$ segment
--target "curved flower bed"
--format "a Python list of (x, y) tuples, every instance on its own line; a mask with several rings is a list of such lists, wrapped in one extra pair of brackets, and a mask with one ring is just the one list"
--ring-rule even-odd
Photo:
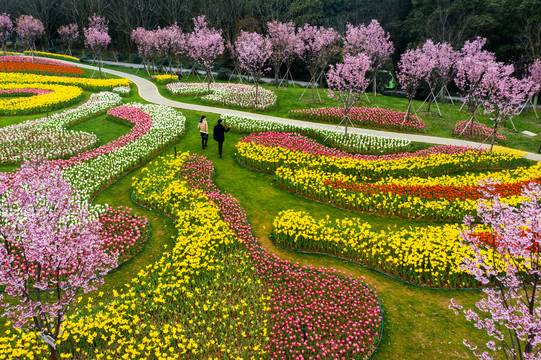
[(6, 72), (29, 73), (37, 74), (39, 75), (76, 76), (84, 74), (83, 70), (76, 67), (71, 66), (55, 65), (39, 63), (26, 62), (4, 61), (0, 57), (0, 72)]
[(100, 233), (105, 238), (104, 242), (108, 252), (111, 254), (118, 253), (118, 265), (128, 260), (140, 251), (143, 246), (147, 236), (148, 230), (148, 219), (131, 213), (132, 209), (120, 207), (118, 208), (108, 207), (105, 211), (99, 215), (99, 220), (101, 224)]
[(7, 100), (0, 101), (0, 115), (17, 115), (39, 113), (49, 111), (70, 105), (80, 100), (83, 94), (82, 89), (78, 87), (72, 86), (50, 84), (38, 83), (26, 83), (23, 85), (19, 83), (0, 83), (0, 90), (19, 90), (22, 86), (26, 89), (35, 89), (48, 90), (49, 92), (45, 93), (43, 92), (39, 95), (28, 97), (25, 96)]
[(432, 176), (464, 170), (495, 169), (500, 168), (513, 167), (523, 163), (522, 157), (523, 153), (500, 148), (492, 152), (485, 150), (464, 147), (440, 146), (410, 154), (374, 156), (352, 155), (308, 141), (303, 136), (287, 135), (288, 141), (280, 144), (273, 140), (275, 136), (269, 137), (268, 133), (250, 135), (242, 139), (236, 144), (237, 152), (237, 159), (243, 164), (255, 170), (273, 172), (281, 166), (296, 168), (312, 169), (325, 172), (339, 172), (349, 175), (353, 175), (362, 180), (373, 180), (388, 177)]
[[(353, 107), (350, 112), (349, 117), (353, 125), (357, 125), (376, 128), (412, 132), (426, 132), (425, 125), (421, 118), (415, 115), (410, 115), (404, 123), (405, 112), (380, 108), (360, 107)], [(337, 107), (330, 107), (326, 108), (317, 108), (297, 110), (290, 110), (289, 113), (294, 118), (298, 118), (322, 122), (340, 123), (344, 117), (344, 109)]]
[(69, 67), (73, 68), (77, 68), (77, 65), (72, 63), (68, 63), (51, 59), (48, 59), (36, 57), (32, 60), (32, 58), (27, 56), (8, 55), (6, 56), (0, 56), (0, 62), (22, 62), (38, 64), (51, 65)]
[[(471, 121), (459, 121), (455, 126), (454, 135), (459, 138), (482, 142), (488, 139), (492, 139), (493, 135), (493, 129), (483, 124), (479, 123), (474, 123), (471, 126)], [(496, 132), (496, 142), (503, 142), (508, 141), (506, 137), (498, 132)]]
[(54, 84), (74, 86), (80, 87), (86, 90), (96, 91), (111, 90), (115, 87), (122, 86), (130, 86), (131, 82), (127, 78), (119, 79), (92, 79), (88, 78), (66, 77), (56, 76), (40, 75), (16, 73), (10, 73), (0, 72), (0, 83), (17, 83), (21, 88), (23, 83), (25, 88), (28, 83), (50, 84)]
[(320, 139), (328, 145), (347, 152), (359, 154), (390, 154), (403, 151), (409, 147), (411, 143), (409, 140), (360, 134), (349, 134), (346, 138), (343, 132), (335, 130), (329, 130), (314, 128), (310, 128), (284, 123), (239, 116), (231, 114), (221, 114), (221, 117), (233, 131), (253, 133), (256, 132), (271, 132), (294, 133), (310, 136)]
[(24, 54), (28, 56), (32, 55), (32, 53), (36, 56), (40, 56), (64, 60), (75, 61), (79, 61), (79, 59), (75, 57), (63, 54), (51, 53), (47, 52), (35, 51), (24, 51)]
[(212, 104), (216, 104), (228, 107), (233, 107), (245, 109), (250, 109), (265, 110), (271, 108), (276, 105), (277, 97), (275, 93), (269, 90), (259, 87), (258, 92), (258, 100), (256, 104), (255, 100), (256, 92), (256, 87), (251, 85), (222, 83), (214, 83), (210, 84), (210, 89), (211, 93), (207, 95), (207, 83), (169, 83), (166, 87), (169, 92), (174, 96), (187, 96), (202, 95), (201, 100)]
[(30, 158), (37, 156), (43, 157), (47, 159), (64, 158), (70, 157), (82, 151), (88, 150), (96, 145), (98, 139), (95, 134), (81, 131), (70, 131), (39, 127), (33, 124), (24, 123), (17, 125), (4, 128), (0, 130), (2, 137), (0, 141), (0, 164), (18, 164)]
[(102, 188), (178, 139), (184, 134), (186, 118), (178, 111), (170, 107), (160, 105), (132, 103), (128, 105), (111, 109), (108, 113), (123, 120), (135, 124), (134, 128), (127, 134), (113, 142), (80, 154), (75, 157), (65, 160), (53, 160), (63, 168), (63, 175), (74, 188), (78, 190), (83, 198), (89, 198)]
[[(399, 184), (375, 184), (364, 182), (359, 182), (352, 176), (347, 176), (340, 173), (326, 173), (315, 170), (299, 169), (280, 167), (276, 172), (276, 179), (278, 185), (288, 191), (307, 198), (333, 205), (340, 208), (361, 212), (412, 219), (459, 222), (467, 215), (476, 216), (477, 203), (482, 197), (484, 186), (403, 185)], [(524, 184), (531, 182), (541, 182), (541, 178), (530, 178), (530, 179), (503, 184), (496, 184), (491, 192), (495, 195), (503, 196), (502, 201), (512, 205), (516, 205), (523, 201), (521, 191)]]
[[(458, 288), (479, 287), (480, 285), (473, 277), (460, 268), (465, 257), (474, 258), (470, 248), (460, 244), (460, 230), (457, 225), (432, 226), (426, 227), (389, 228), (381, 231), (373, 231), (368, 223), (363, 222), (358, 218), (337, 219), (333, 221), (327, 219), (319, 220), (302, 211), (287, 210), (281, 212), (274, 221), (273, 240), (280, 245), (292, 249), (333, 255), (361, 263), (413, 284), (435, 288)], [(487, 256), (492, 252), (482, 250)]]
[(40, 156), (48, 160), (69, 157), (93, 147), (97, 141), (96, 135), (88, 133), (64, 129), (80, 122), (103, 113), (108, 109), (118, 104), (123, 100), (117, 95), (105, 92), (96, 94), (92, 94), (88, 101), (76, 108), (53, 114), (47, 117), (0, 128), (0, 163), (16, 164), (22, 162), (28, 156)]

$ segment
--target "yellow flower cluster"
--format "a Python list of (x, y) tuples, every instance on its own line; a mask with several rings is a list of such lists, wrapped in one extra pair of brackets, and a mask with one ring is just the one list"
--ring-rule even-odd
[[(371, 226), (357, 218), (350, 218), (330, 220), (328, 217), (318, 221), (303, 211), (286, 210), (281, 212), (274, 221), (273, 239), (282, 246), (289, 248), (329, 254), (352, 260), (382, 271), (390, 275), (415, 284), (432, 287), (450, 287), (454, 288), (478, 286), (474, 279), (464, 271), (459, 269), (464, 257), (474, 258), (470, 248), (460, 244), (459, 237), (460, 231), (457, 225), (446, 225), (439, 227), (389, 228), (385, 231), (378, 232), (371, 230)], [(487, 250), (482, 250), (483, 254), (488, 255)]]
[(27, 83), (23, 84), (17, 83), (0, 83), (0, 90), (19, 89), (40, 89), (53, 91), (49, 93), (35, 96), (25, 97), (27, 96), (16, 97), (9, 99), (0, 100), (0, 114), (5, 115), (14, 115), (38, 113), (57, 109), (74, 103), (81, 99), (83, 92), (80, 87), (60, 85), (40, 83)]
[[(47, 52), (35, 51), (33, 52), (35, 56), (41, 56), (55, 58), (66, 60), (74, 61), (78, 61), (80, 60), (76, 57), (71, 56), (62, 54), (51, 53)], [(31, 55), (33, 51), (24, 51), (25, 56), (26, 55)]]
[[(140, 271), (128, 284), (114, 292), (112, 300), (107, 302), (99, 296), (66, 320), (59, 346), (62, 357), (74, 357), (92, 359), (177, 359), (182, 358), (205, 359), (243, 359), (264, 357), (269, 327), (266, 318), (268, 295), (249, 261), (245, 248), (234, 235), (228, 224), (221, 219), (217, 206), (210, 202), (204, 193), (189, 186), (178, 174), (187, 153), (176, 158), (172, 157), (152, 163), (153, 170), (143, 169), (141, 178), (135, 182), (134, 197), (139, 201), (172, 215), (177, 223), (178, 234), (172, 252), (164, 252), (160, 260)], [(30, 358), (43, 352), (41, 339), (23, 341), (6, 335), (0, 337), (1, 353), (10, 358)]]
[(500, 183), (509, 183), (541, 178), (541, 162), (528, 167), (520, 167), (515, 169), (492, 171), (477, 173), (470, 173), (460, 174), (452, 176), (444, 175), (436, 177), (420, 177), (414, 176), (406, 178), (401, 178), (387, 177), (374, 183), (377, 184), (417, 185), (442, 186), (475, 186), (484, 181), (489, 181)]
[(167, 74), (162, 74), (158, 75), (152, 75), (152, 78), (159, 84), (167, 84), (169, 83), (178, 81), (178, 77), (177, 75)]
[(390, 160), (375, 160), (355, 159), (348, 157), (336, 157), (320, 156), (279, 147), (266, 147), (254, 143), (240, 142), (236, 144), (238, 160), (247, 166), (260, 171), (274, 172), (280, 166), (289, 167), (294, 169), (298, 168), (315, 169), (328, 172), (338, 172), (355, 175), (359, 179), (368, 180), (389, 177), (431, 176), (458, 171), (477, 169), (490, 169), (513, 166), (522, 158), (523, 153), (514, 151), (506, 151), (502, 149), (491, 152), (470, 151), (454, 154), (437, 153), (422, 157), (403, 157)]
[(17, 83), (24, 84), (29, 83), (52, 84), (57, 84), (74, 86), (78, 86), (86, 90), (93, 90), (97, 91), (106, 90), (111, 90), (115, 87), (120, 86), (128, 86), (132, 83), (128, 79), (124, 78), (120, 79), (96, 79), (84, 78), (68, 77), (52, 76), (17, 73), (10, 73), (0, 72), (0, 83)]

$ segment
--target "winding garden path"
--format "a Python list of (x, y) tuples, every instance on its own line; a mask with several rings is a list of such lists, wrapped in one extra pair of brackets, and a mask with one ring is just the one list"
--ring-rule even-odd
[[(160, 94), (156, 85), (150, 81), (139, 76), (116, 70), (105, 69), (101, 71), (114, 75), (127, 78), (137, 85), (139, 91), (139, 95), (145, 100), (153, 103), (165, 105), (172, 107), (208, 113), (214, 113), (218, 114), (227, 113), (242, 116), (247, 116), (259, 119), (273, 121), (310, 128), (329, 129), (342, 129), (344, 127), (330, 124), (323, 124), (291, 119), (282, 118), (247, 112), (185, 103), (168, 99), (164, 97)], [(457, 139), (413, 134), (399, 133), (368, 129), (354, 128), (350, 127), (348, 131), (352, 133), (356, 133), (407, 139), (411, 141), (425, 143), (445, 145), (470, 146), (488, 148), (489, 144), (483, 144), (475, 142)], [(531, 153), (527, 153), (526, 158), (537, 161), (541, 161), (541, 154)], [(94, 65), (78, 64), (78, 66), (89, 69), (97, 69)]]

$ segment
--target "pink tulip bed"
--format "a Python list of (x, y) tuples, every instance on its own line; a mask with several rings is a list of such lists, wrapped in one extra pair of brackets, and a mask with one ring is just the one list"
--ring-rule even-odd
[(222, 83), (214, 83), (210, 84), (210, 94), (208, 94), (206, 83), (169, 83), (166, 87), (169, 92), (174, 96), (191, 96), (202, 95), (201, 100), (207, 103), (242, 109), (249, 109), (266, 110), (275, 106), (277, 101), (277, 97), (275, 93), (269, 90), (259, 87), (257, 91), (257, 104), (256, 101), (256, 87), (251, 85)]
[[(222, 217), (245, 246), (249, 257), (259, 278), (270, 289), (271, 307), (268, 315), (270, 324), (269, 341), (266, 350), (272, 359), (322, 359), (337, 358), (344, 359), (367, 358), (375, 348), (381, 331), (382, 316), (375, 291), (360, 281), (347, 278), (334, 269), (317, 269), (296, 264), (273, 255), (259, 245), (253, 235), (244, 210), (236, 199), (218, 189), (213, 182), (212, 177), (214, 169), (212, 162), (201, 156), (194, 155), (187, 158), (182, 167), (181, 175), (193, 187), (202, 191), (220, 210)], [(302, 334), (305, 328), (306, 337)]]
[(108, 207), (104, 213), (100, 214), (99, 219), (101, 226), (101, 233), (104, 238), (105, 245), (109, 254), (119, 253), (118, 262), (119, 265), (128, 260), (139, 252), (143, 246), (148, 233), (148, 220), (141, 216), (132, 213), (132, 209), (120, 207), (118, 208)]
[(26, 96), (30, 96), (46, 94), (53, 92), (52, 90), (43, 89), (31, 88), (22, 88), (20, 89), (0, 89), (0, 97), (9, 97)]
[[(458, 138), (476, 141), (485, 141), (490, 140), (494, 136), (493, 129), (483, 124), (474, 122), (472, 126), (470, 121), (460, 121), (455, 125), (454, 134)], [(496, 142), (504, 142), (508, 139), (502, 134), (496, 131)]]
[[(388, 130), (394, 130), (408, 132), (425, 132), (425, 125), (421, 118), (410, 114), (404, 123), (405, 112), (380, 108), (360, 107), (355, 107), (350, 110), (349, 118), (354, 126), (362, 126)], [(340, 123), (344, 117), (344, 109), (339, 107), (325, 107), (321, 108), (294, 110), (290, 110), (289, 113), (293, 118), (298, 118), (312, 121), (336, 123)]]

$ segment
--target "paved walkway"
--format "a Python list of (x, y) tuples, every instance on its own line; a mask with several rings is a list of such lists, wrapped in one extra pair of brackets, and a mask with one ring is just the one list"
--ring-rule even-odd
[[(330, 124), (322, 124), (298, 120), (282, 118), (234, 110), (185, 103), (168, 99), (159, 94), (158, 89), (154, 83), (139, 76), (130, 74), (115, 70), (107, 69), (101, 71), (114, 75), (127, 78), (137, 85), (139, 91), (139, 95), (145, 100), (150, 102), (169, 106), (177, 108), (197, 111), (205, 113), (212, 113), (221, 114), (225, 113), (251, 117), (259, 119), (291, 124), (310, 128), (329, 129), (339, 129), (343, 130), (344, 127)], [(444, 138), (432, 136), (412, 134), (407, 134), (376, 130), (355, 128), (349, 128), (347, 132), (354, 133), (365, 134), (395, 138), (402, 138), (417, 142), (446, 145), (457, 145), (489, 148), (489, 144), (482, 144), (470, 141), (451, 138)], [(533, 153), (527, 153), (526, 158), (537, 161), (541, 161), (541, 154)], [(77, 64), (81, 67), (91, 69), (97, 69), (93, 66), (84, 64)]]

